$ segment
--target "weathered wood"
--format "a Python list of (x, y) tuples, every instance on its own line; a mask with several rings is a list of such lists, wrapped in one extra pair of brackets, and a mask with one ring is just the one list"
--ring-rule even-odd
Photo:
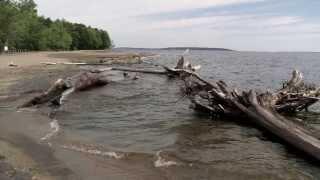
[(178, 61), (177, 65), (176, 65), (175, 69), (183, 69), (184, 67), (184, 58), (182, 55)]
[(59, 98), (63, 92), (69, 88), (70, 88), (67, 82), (62, 79), (58, 79), (53, 85), (53, 86), (43, 93), (33, 98), (22, 105), (21, 104), (20, 108), (24, 108), (33, 106), (45, 103), (55, 99)]
[[(108, 79), (102, 73), (106, 71), (110, 71), (112, 70), (116, 71), (133, 72), (145, 73), (163, 75), (170, 75), (174, 70), (163, 71), (147, 70), (139, 69), (135, 69), (116, 67), (111, 67), (107, 68), (95, 70), (91, 70), (90, 72), (85, 72), (74, 78), (77, 80), (72, 80), (72, 82), (67, 82), (61, 79), (60, 79), (48, 90), (41, 95), (37, 96), (25, 103), (19, 107), (29, 107), (37, 105), (46, 103), (51, 101), (58, 105), (59, 105), (60, 99), (64, 91), (70, 88), (73, 88), (72, 92), (81, 91), (87, 90), (94, 87), (103, 86), (109, 83)], [(91, 65), (93, 64), (81, 63), (60, 63), (66, 65)], [(59, 63), (44, 62), (43, 64), (50, 65), (55, 65)], [(138, 76), (134, 76), (134, 80), (138, 79)]]
[(138, 69), (122, 68), (119, 67), (113, 67), (109, 70), (121, 71), (128, 72), (136, 72), (150, 74), (156, 74), (163, 75), (167, 75), (167, 72), (165, 71), (148, 70)]
[[(302, 110), (319, 101), (319, 89), (306, 85), (303, 81), (303, 77), (302, 73), (296, 70), (293, 72), (292, 77), (283, 87), (283, 88), (273, 93), (269, 93), (269, 92), (257, 94), (253, 91), (239, 93), (237, 90), (231, 90), (224, 81), (219, 81), (214, 84), (207, 81), (202, 78), (197, 74), (187, 69), (172, 69), (168, 68), (168, 71), (172, 71), (179, 74), (185, 85), (186, 86), (184, 91), (188, 96), (193, 104), (192, 106), (196, 111), (200, 111), (212, 116), (238, 117), (249, 117), (252, 122), (282, 139), (297, 148), (320, 160), (320, 140), (313, 136), (313, 134), (307, 129), (301, 125), (287, 119), (278, 113), (287, 112), (293, 112)], [(182, 66), (180, 62), (179, 67)]]
[(62, 80), (58, 80), (50, 89), (43, 94), (34, 98), (22, 106), (26, 107), (41, 104), (60, 97), (65, 90), (72, 87), (77, 91), (87, 90), (89, 88), (104, 85), (109, 82), (101, 73), (105, 71), (114, 70), (128, 72), (135, 72), (157, 74), (166, 75), (170, 77), (178, 77), (183, 80), (185, 85), (184, 92), (189, 98), (193, 104), (194, 110), (202, 111), (211, 115), (215, 115), (231, 117), (249, 117), (252, 122), (270, 132), (299, 149), (320, 160), (320, 140), (313, 136), (311, 132), (301, 125), (287, 119), (279, 113), (300, 111), (307, 108), (313, 104), (319, 101), (320, 95), (320, 88), (316, 88), (303, 82), (303, 77), (302, 73), (296, 70), (292, 72), (292, 77), (288, 82), (284, 83), (282, 88), (272, 93), (269, 92), (257, 94), (253, 91), (239, 93), (236, 89), (233, 90), (223, 81), (212, 83), (202, 78), (195, 72), (196, 68), (189, 64), (184, 64), (184, 59), (182, 56), (175, 68), (163, 67), (165, 71), (157, 71), (137, 69), (111, 67), (81, 74), (72, 86)]
[(82, 91), (87, 90), (91, 88), (96, 87), (103, 86), (109, 83), (109, 80), (103, 75), (99, 73), (85, 72), (80, 75), (75, 82), (74, 87), (76, 92), (77, 91)]
[(253, 122), (260, 126), (264, 128), (275, 135), (281, 138), (290, 144), (320, 160), (320, 140), (314, 137), (311, 132), (303, 127), (298, 125), (292, 121), (288, 120), (279, 114), (270, 107), (263, 106), (260, 102), (264, 100), (258, 100), (257, 96), (254, 91), (250, 91), (248, 99), (250, 103), (250, 107), (246, 107), (236, 101), (233, 101), (236, 107), (251, 118)]
[(88, 89), (96, 87), (103, 86), (109, 83), (108, 79), (103, 75), (99, 73), (87, 72), (85, 72), (77, 76), (74, 77), (75, 79), (68, 80), (58, 79), (48, 90), (41, 94), (33, 98), (22, 105), (18, 108), (22, 108), (31, 107), (36, 105), (40, 105), (45, 103), (50, 102), (54, 103), (56, 105), (60, 105), (60, 99), (65, 91), (72, 88), (73, 90), (72, 92), (88, 90)]

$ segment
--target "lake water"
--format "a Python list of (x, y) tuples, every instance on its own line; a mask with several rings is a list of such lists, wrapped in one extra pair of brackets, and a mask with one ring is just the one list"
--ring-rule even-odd
[[(45, 115), (52, 110), (46, 107), (42, 107), (35, 112), (23, 111), (18, 115), (11, 107), (19, 104), (22, 100), (4, 101), (0, 103), (4, 108), (0, 108), (0, 120), (7, 121), (11, 117), (16, 117), (17, 125), (22, 118), (32, 119), (33, 126), (46, 127), (52, 133), (44, 137), (46, 130), (41, 130), (31, 136), (38, 138), (40, 143), (50, 143), (55, 155), (69, 169), (75, 174), (83, 179), (192, 179), (196, 180), (207, 179), (320, 179), (320, 164), (289, 146), (285, 145), (274, 137), (245, 123), (240, 125), (237, 119), (226, 120), (218, 119), (213, 120), (206, 116), (198, 114), (189, 108), (190, 102), (181, 96), (180, 89), (181, 82), (156, 75), (138, 74), (140, 78), (136, 80), (123, 78), (121, 72), (114, 72), (109, 74), (112, 83), (104, 87), (85, 92), (72, 94), (61, 108), (57, 109), (50, 119), (41, 121), (40, 125), (35, 125), (40, 119), (39, 114)], [(214, 81), (222, 79), (231, 85), (239, 89), (274, 90), (281, 87), (281, 83), (289, 78), (293, 69), (297, 69), (303, 72), (306, 80), (320, 85), (320, 53), (273, 53), (251, 52), (203, 51), (192, 51), (184, 57), (193, 64), (202, 66), (199, 74), (209, 80)], [(10, 93), (27, 91), (35, 88), (44, 89), (49, 87), (48, 79), (56, 79), (61, 76), (65, 77), (77, 72), (74, 68), (69, 73), (53, 69), (49, 78), (46, 71), (39, 75), (29, 74), (28, 78), (20, 78), (12, 85)], [(179, 56), (183, 51), (161, 51), (150, 52), (161, 55), (145, 63), (129, 66), (134, 68), (153, 69), (162, 69), (152, 64), (159, 64), (174, 66)], [(311, 112), (298, 114), (298, 118), (303, 119), (312, 127), (320, 130), (320, 108), (319, 104), (312, 107)], [(47, 127), (52, 120), (51, 127)], [(39, 140), (42, 136), (43, 141)]]

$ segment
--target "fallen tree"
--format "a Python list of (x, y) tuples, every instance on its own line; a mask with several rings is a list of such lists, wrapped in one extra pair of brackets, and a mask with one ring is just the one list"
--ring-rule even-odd
[[(196, 69), (200, 68), (199, 66), (193, 67), (192, 68), (191, 64), (184, 64), (184, 58), (185, 57), (181, 56), (176, 67), (174, 68), (170, 68), (166, 66), (161, 65), (159, 65), (163, 67), (163, 70), (155, 70), (135, 69), (131, 68), (115, 67), (110, 67), (99, 69), (92, 70), (91, 72), (98, 73), (100, 73), (106, 71), (113, 71), (132, 72), (149, 74), (166, 75), (170, 77), (175, 77), (179, 76), (179, 73), (175, 70), (180, 69), (187, 69), (195, 71)], [(101, 66), (105, 65), (109, 66), (111, 64), (95, 63), (86, 63), (78, 62), (80, 63), (65, 62), (61, 63), (49, 62), (41, 62), (41, 64), (50, 65), (56, 65), (60, 64), (65, 65), (69, 65), (88, 66)]]
[[(184, 64), (183, 56), (178, 62), (175, 68), (161, 66), (166, 70), (159, 74), (165, 74), (171, 77), (178, 77), (185, 82), (184, 92), (189, 98), (193, 104), (194, 109), (205, 112), (212, 116), (239, 117), (249, 117), (252, 122), (279, 137), (288, 143), (320, 160), (320, 140), (314, 136), (308, 129), (294, 122), (287, 119), (278, 113), (292, 113), (303, 110), (307, 111), (308, 107), (319, 101), (320, 91), (315, 85), (304, 83), (302, 73), (296, 70), (293, 71), (291, 79), (283, 84), (283, 87), (273, 93), (267, 92), (258, 94), (252, 90), (240, 92), (234, 88), (232, 91), (224, 81), (219, 81), (214, 84), (207, 81), (194, 72), (198, 68), (194, 68), (191, 64)], [(113, 69), (134, 72), (144, 72), (143, 70), (121, 69)], [(145, 73), (154, 73), (148, 71)]]
[(42, 104), (49, 102), (50, 102), (56, 105), (60, 105), (60, 100), (62, 97), (64, 92), (68, 91), (66, 90), (71, 90), (72, 92), (77, 91), (83, 91), (95, 87), (103, 86), (109, 83), (109, 80), (102, 73), (96, 72), (85, 72), (78, 75), (76, 76), (66, 80), (62, 79), (59, 79), (46, 91), (26, 102), (18, 108), (24, 108)]
[(202, 78), (195, 72), (199, 67), (194, 67), (190, 64), (185, 64), (182, 56), (175, 68), (170, 68), (166, 66), (162, 66), (165, 71), (158, 71), (138, 69), (122, 68), (106, 68), (83, 73), (72, 82), (60, 79), (48, 90), (42, 94), (25, 103), (22, 107), (28, 107), (60, 99), (62, 95), (66, 90), (79, 91), (86, 90), (92, 87), (104, 85), (109, 82), (102, 73), (106, 71), (114, 70), (118, 71), (148, 73), (164, 75), (181, 79), (184, 83), (183, 93), (190, 99), (193, 108), (198, 111), (204, 112), (211, 116), (237, 117), (247, 117), (255, 124), (261, 127), (282, 139), (288, 143), (320, 160), (320, 140), (313, 135), (313, 133), (303, 126), (287, 119), (283, 116), (287, 113), (293, 113), (304, 110), (308, 110), (309, 107), (320, 100), (320, 89), (313, 85), (304, 82), (302, 73), (297, 70), (293, 71), (291, 79), (283, 84), (282, 88), (273, 92), (256, 93), (254, 90), (240, 92), (234, 88), (230, 88), (224, 81), (219, 81), (212, 83)]
[[(249, 117), (252, 122), (279, 137), (288, 143), (320, 160), (320, 140), (313, 135), (307, 128), (285, 118), (282, 114), (291, 113), (309, 109), (307, 108), (320, 100), (320, 89), (313, 85), (304, 83), (302, 73), (296, 70), (292, 74), (292, 78), (288, 81), (284, 83), (282, 88), (274, 92), (257, 93), (253, 90), (240, 92), (236, 89), (232, 89), (223, 81), (219, 81), (215, 83), (210, 83), (202, 78), (190, 69), (183, 68), (181, 69), (170, 69), (177, 73), (184, 83), (184, 93), (191, 101), (195, 110), (204, 112), (212, 116), (237, 117)], [(179, 67), (186, 67), (180, 64)]]
[[(282, 139), (288, 143), (320, 160), (320, 140), (314, 136), (307, 128), (287, 119), (279, 114), (293, 113), (304, 110), (308, 110), (309, 107), (320, 100), (320, 88), (316, 88), (313, 84), (304, 83), (302, 73), (296, 70), (293, 71), (291, 79), (283, 84), (282, 88), (272, 93), (268, 92), (258, 94), (252, 90), (248, 91), (242, 91), (242, 93), (235, 89), (231, 89), (224, 81), (219, 81), (215, 83), (211, 83), (202, 78), (195, 72), (199, 67), (194, 67), (190, 64), (185, 64), (183, 56), (178, 62), (175, 68), (170, 68), (166, 66), (162, 66), (165, 71), (158, 73), (158, 71), (148, 71), (145, 73), (163, 74), (172, 77), (180, 78), (184, 83), (184, 87), (183, 91), (187, 97), (191, 100), (192, 106), (195, 110), (205, 112), (209, 115), (213, 116), (236, 117), (249, 117), (252, 122)], [(133, 72), (144, 72), (144, 70), (120, 69), (112, 69)]]
[[(212, 113), (217, 115), (228, 116), (241, 115), (242, 113), (235, 111), (238, 109), (232, 104), (226, 102), (226, 98), (231, 96), (233, 97), (237, 97), (242, 104), (246, 106), (250, 105), (243, 96), (248, 92), (239, 93), (237, 89), (230, 91), (228, 85), (223, 81), (219, 81), (214, 84), (212, 84), (205, 80), (195, 73), (187, 70), (175, 70), (181, 73), (181, 78), (185, 83), (185, 92), (189, 97), (193, 103), (197, 106), (202, 109), (206, 109)], [(269, 95), (269, 100), (268, 104), (276, 111), (280, 113), (293, 113), (298, 111), (307, 110), (310, 106), (314, 104), (320, 100), (320, 88), (316, 88), (315, 85), (305, 84), (302, 79), (302, 73), (296, 70), (295, 70), (291, 79), (287, 82), (283, 84), (283, 88), (272, 93), (271, 92), (261, 93), (257, 95), (258, 97), (262, 96)]]

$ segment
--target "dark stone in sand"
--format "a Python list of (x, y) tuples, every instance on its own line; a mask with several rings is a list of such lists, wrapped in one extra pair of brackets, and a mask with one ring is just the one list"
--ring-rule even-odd
[(0, 179), (3, 180), (12, 180), (12, 179), (3, 174), (0, 173)]
[(32, 180), (32, 176), (29, 174), (22, 172), (17, 172), (13, 178), (15, 180)]
[(0, 174), (3, 174), (7, 172), (14, 171), (14, 167), (13, 169), (12, 166), (11, 166), (7, 163), (2, 161), (1, 163), (0, 161)]
[(14, 169), (9, 163), (2, 161), (0, 161), (0, 180), (32, 180), (32, 176), (30, 174)]

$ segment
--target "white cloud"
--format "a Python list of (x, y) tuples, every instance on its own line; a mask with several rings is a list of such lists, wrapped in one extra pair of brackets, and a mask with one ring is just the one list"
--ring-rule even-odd
[(156, 13), (173, 11), (186, 10), (191, 9), (204, 8), (216, 6), (222, 6), (235, 4), (250, 3), (261, 2), (265, 0), (129, 0), (131, 1), (125, 0), (89, 0), (91, 1), (83, 0), (54, 0), (56, 1), (48, 0), (35, 0), (40, 8), (40, 13), (53, 16), (70, 15), (81, 15), (86, 14), (88, 17), (91, 14), (98, 14), (104, 16), (126, 16), (126, 17), (152, 13)]
[(237, 20), (242, 18), (244, 17), (234, 16), (213, 16), (209, 17), (203, 17), (191, 18), (183, 19), (171, 20), (156, 22), (153, 23), (147, 28), (151, 30), (168, 29), (183, 28), (194, 27), (206, 27), (209, 25), (217, 24), (217, 25), (221, 26), (222, 24), (226, 24), (231, 21)]
[(188, 17), (172, 20), (168, 20), (144, 19), (140, 16), (156, 13), (176, 12), (180, 11), (211, 7), (215, 6), (221, 10), (227, 6), (237, 4), (244, 4), (248, 5), (251, 3), (264, 2), (269, 0), (129, 0), (56, 0), (35, 0), (39, 6), (39, 13), (53, 18), (64, 18), (70, 21), (83, 23), (105, 29), (109, 31), (117, 46), (150, 47), (183, 46), (198, 46), (221, 47), (246, 50), (286, 50), (298, 49), (303, 50), (318, 50), (320, 40), (320, 25), (315, 23), (310, 22), (304, 17), (292, 15), (286, 15), (285, 12), (273, 12), (245, 14), (234, 13), (231, 11), (222, 15), (197, 17), (193, 18)]
[(248, 30), (253, 28), (255, 29), (264, 28), (262, 29), (269, 28), (273, 28), (279, 26), (287, 26), (303, 22), (304, 20), (303, 18), (294, 16), (273, 16), (263, 15), (245, 14), (240, 15), (222, 15), (201, 17), (178, 19), (173, 20), (157, 21), (152, 23), (147, 29), (152, 30), (170, 29), (183, 28), (201, 28), (224, 29), (245, 28)]
[(136, 0), (147, 6), (145, 6), (144, 12), (149, 13), (166, 12), (171, 11), (186, 10), (191, 9), (204, 8), (216, 6), (224, 6), (234, 4), (251, 3), (265, 1), (263, 0), (157, 0), (159, 1), (151, 0)]
[(276, 17), (272, 17), (264, 20), (262, 24), (273, 26), (277, 26), (288, 25), (295, 24), (303, 21), (303, 18), (295, 16), (280, 16)]

